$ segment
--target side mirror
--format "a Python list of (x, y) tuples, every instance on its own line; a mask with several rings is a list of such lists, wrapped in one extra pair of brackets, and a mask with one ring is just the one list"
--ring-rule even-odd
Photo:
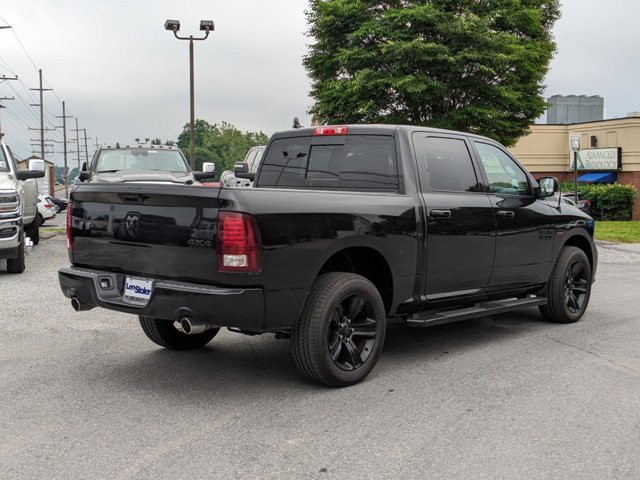
[(553, 196), (559, 191), (559, 185), (558, 180), (554, 177), (542, 177), (538, 182), (539, 186), (536, 190), (537, 196), (539, 198), (545, 198)]
[(87, 169), (87, 163), (85, 162), (84, 161), (81, 167), (81, 170), (79, 171), (78, 178), (81, 181), (85, 181), (89, 180), (91, 176), (89, 171)]
[(248, 163), (240, 162), (235, 164), (234, 175), (238, 178), (248, 179), (249, 180), (254, 181), (255, 177), (255, 172), (249, 172), (249, 168)]
[(45, 164), (44, 160), (37, 159), (33, 159), (29, 161), (28, 171), (33, 172), (44, 172), (45, 170)]
[(215, 163), (211, 162), (204, 162), (202, 166), (202, 171), (205, 172), (211, 173), (215, 172)]
[(28, 170), (20, 170), (16, 171), (16, 177), (20, 180), (24, 181), (30, 179), (41, 178), (45, 177), (45, 165), (44, 160), (38, 159), (33, 159), (29, 161)]

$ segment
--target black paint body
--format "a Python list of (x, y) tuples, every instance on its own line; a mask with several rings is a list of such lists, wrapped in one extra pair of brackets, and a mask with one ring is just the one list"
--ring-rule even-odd
[[(416, 127), (370, 126), (349, 126), (349, 134), (386, 135), (394, 138), (400, 183), (397, 191), (342, 191), (260, 187), (260, 170), (254, 188), (210, 188), (193, 185), (115, 184), (79, 184), (71, 194), (73, 246), (70, 258), (73, 268), (61, 269), (60, 282), (64, 294), (94, 306), (175, 320), (185, 311), (221, 325), (259, 332), (291, 329), (317, 276), (325, 271), (356, 269), (382, 289), (389, 317), (402, 317), (424, 310), (470, 304), (482, 300), (542, 292), (561, 248), (567, 243), (584, 249), (596, 273), (597, 253), (593, 240), (593, 219), (573, 207), (540, 197), (490, 194), (482, 168), (471, 143), (475, 136)], [(449, 135), (467, 141), (479, 179), (478, 191), (461, 193), (432, 191), (425, 179), (428, 174), (414, 143), (414, 135)], [(247, 213), (256, 217), (262, 249), (263, 267), (260, 273), (219, 273), (216, 249), (217, 222), (219, 210)], [(125, 274), (196, 287), (187, 294), (154, 292), (148, 307), (138, 308), (104, 300), (96, 281), (72, 273), (74, 268), (108, 273), (121, 281)], [(276, 134), (272, 139), (312, 135), (310, 128)], [(197, 286), (228, 289), (234, 294), (219, 296), (212, 292), (197, 294)], [(497, 211), (513, 211), (513, 217), (498, 216)], [(450, 211), (448, 219), (437, 216), (439, 211)], [(531, 176), (527, 177), (532, 189), (538, 185)]]

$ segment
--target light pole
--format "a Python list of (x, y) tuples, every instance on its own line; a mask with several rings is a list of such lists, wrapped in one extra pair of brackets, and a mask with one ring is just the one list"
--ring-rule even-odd
[(205, 32), (204, 37), (195, 37), (191, 35), (187, 37), (180, 37), (177, 32), (180, 30), (180, 22), (177, 20), (166, 20), (165, 25), (165, 29), (173, 32), (175, 37), (180, 40), (189, 40), (189, 52), (190, 74), (190, 162), (192, 170), (195, 170), (195, 139), (194, 126), (195, 122), (194, 103), (194, 61), (193, 44), (194, 40), (204, 40), (208, 38), (210, 32), (214, 31), (214, 22), (211, 20), (200, 20), (200, 30)]

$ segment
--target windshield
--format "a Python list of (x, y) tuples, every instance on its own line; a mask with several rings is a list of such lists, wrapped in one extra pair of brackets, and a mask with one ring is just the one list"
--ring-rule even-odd
[(142, 149), (132, 148), (126, 149), (102, 150), (95, 162), (94, 172), (99, 173), (125, 171), (161, 171), (183, 173), (187, 173), (189, 170), (186, 162), (181, 153), (177, 150)]
[(3, 151), (3, 149), (0, 145), (0, 172), (8, 172), (9, 170), (9, 166), (6, 158)]

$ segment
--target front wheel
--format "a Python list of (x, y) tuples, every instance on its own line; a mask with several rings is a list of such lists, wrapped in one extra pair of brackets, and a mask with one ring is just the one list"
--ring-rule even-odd
[(204, 346), (212, 340), (221, 328), (210, 329), (198, 334), (186, 334), (176, 328), (176, 322), (144, 316), (139, 316), (139, 321), (142, 329), (148, 338), (158, 345), (173, 350), (191, 350), (200, 348)]
[(301, 373), (315, 382), (332, 387), (343, 387), (357, 383), (364, 379), (374, 367), (382, 351), (386, 330), (386, 317), (384, 305), (378, 290), (369, 280), (357, 274), (332, 272), (320, 276), (313, 285), (300, 316), (291, 333), (292, 352), (296, 364)]
[(18, 248), (18, 256), (13, 259), (7, 259), (7, 271), (10, 273), (23, 273), (26, 267), (25, 260), (25, 242), (24, 233), (23, 231), (22, 240)]
[(586, 310), (590, 297), (592, 278), (591, 266), (585, 253), (580, 248), (568, 246), (562, 249), (547, 286), (547, 295), (548, 301), (547, 305), (539, 307), (541, 313), (546, 319), (556, 323), (571, 323), (579, 321)]

